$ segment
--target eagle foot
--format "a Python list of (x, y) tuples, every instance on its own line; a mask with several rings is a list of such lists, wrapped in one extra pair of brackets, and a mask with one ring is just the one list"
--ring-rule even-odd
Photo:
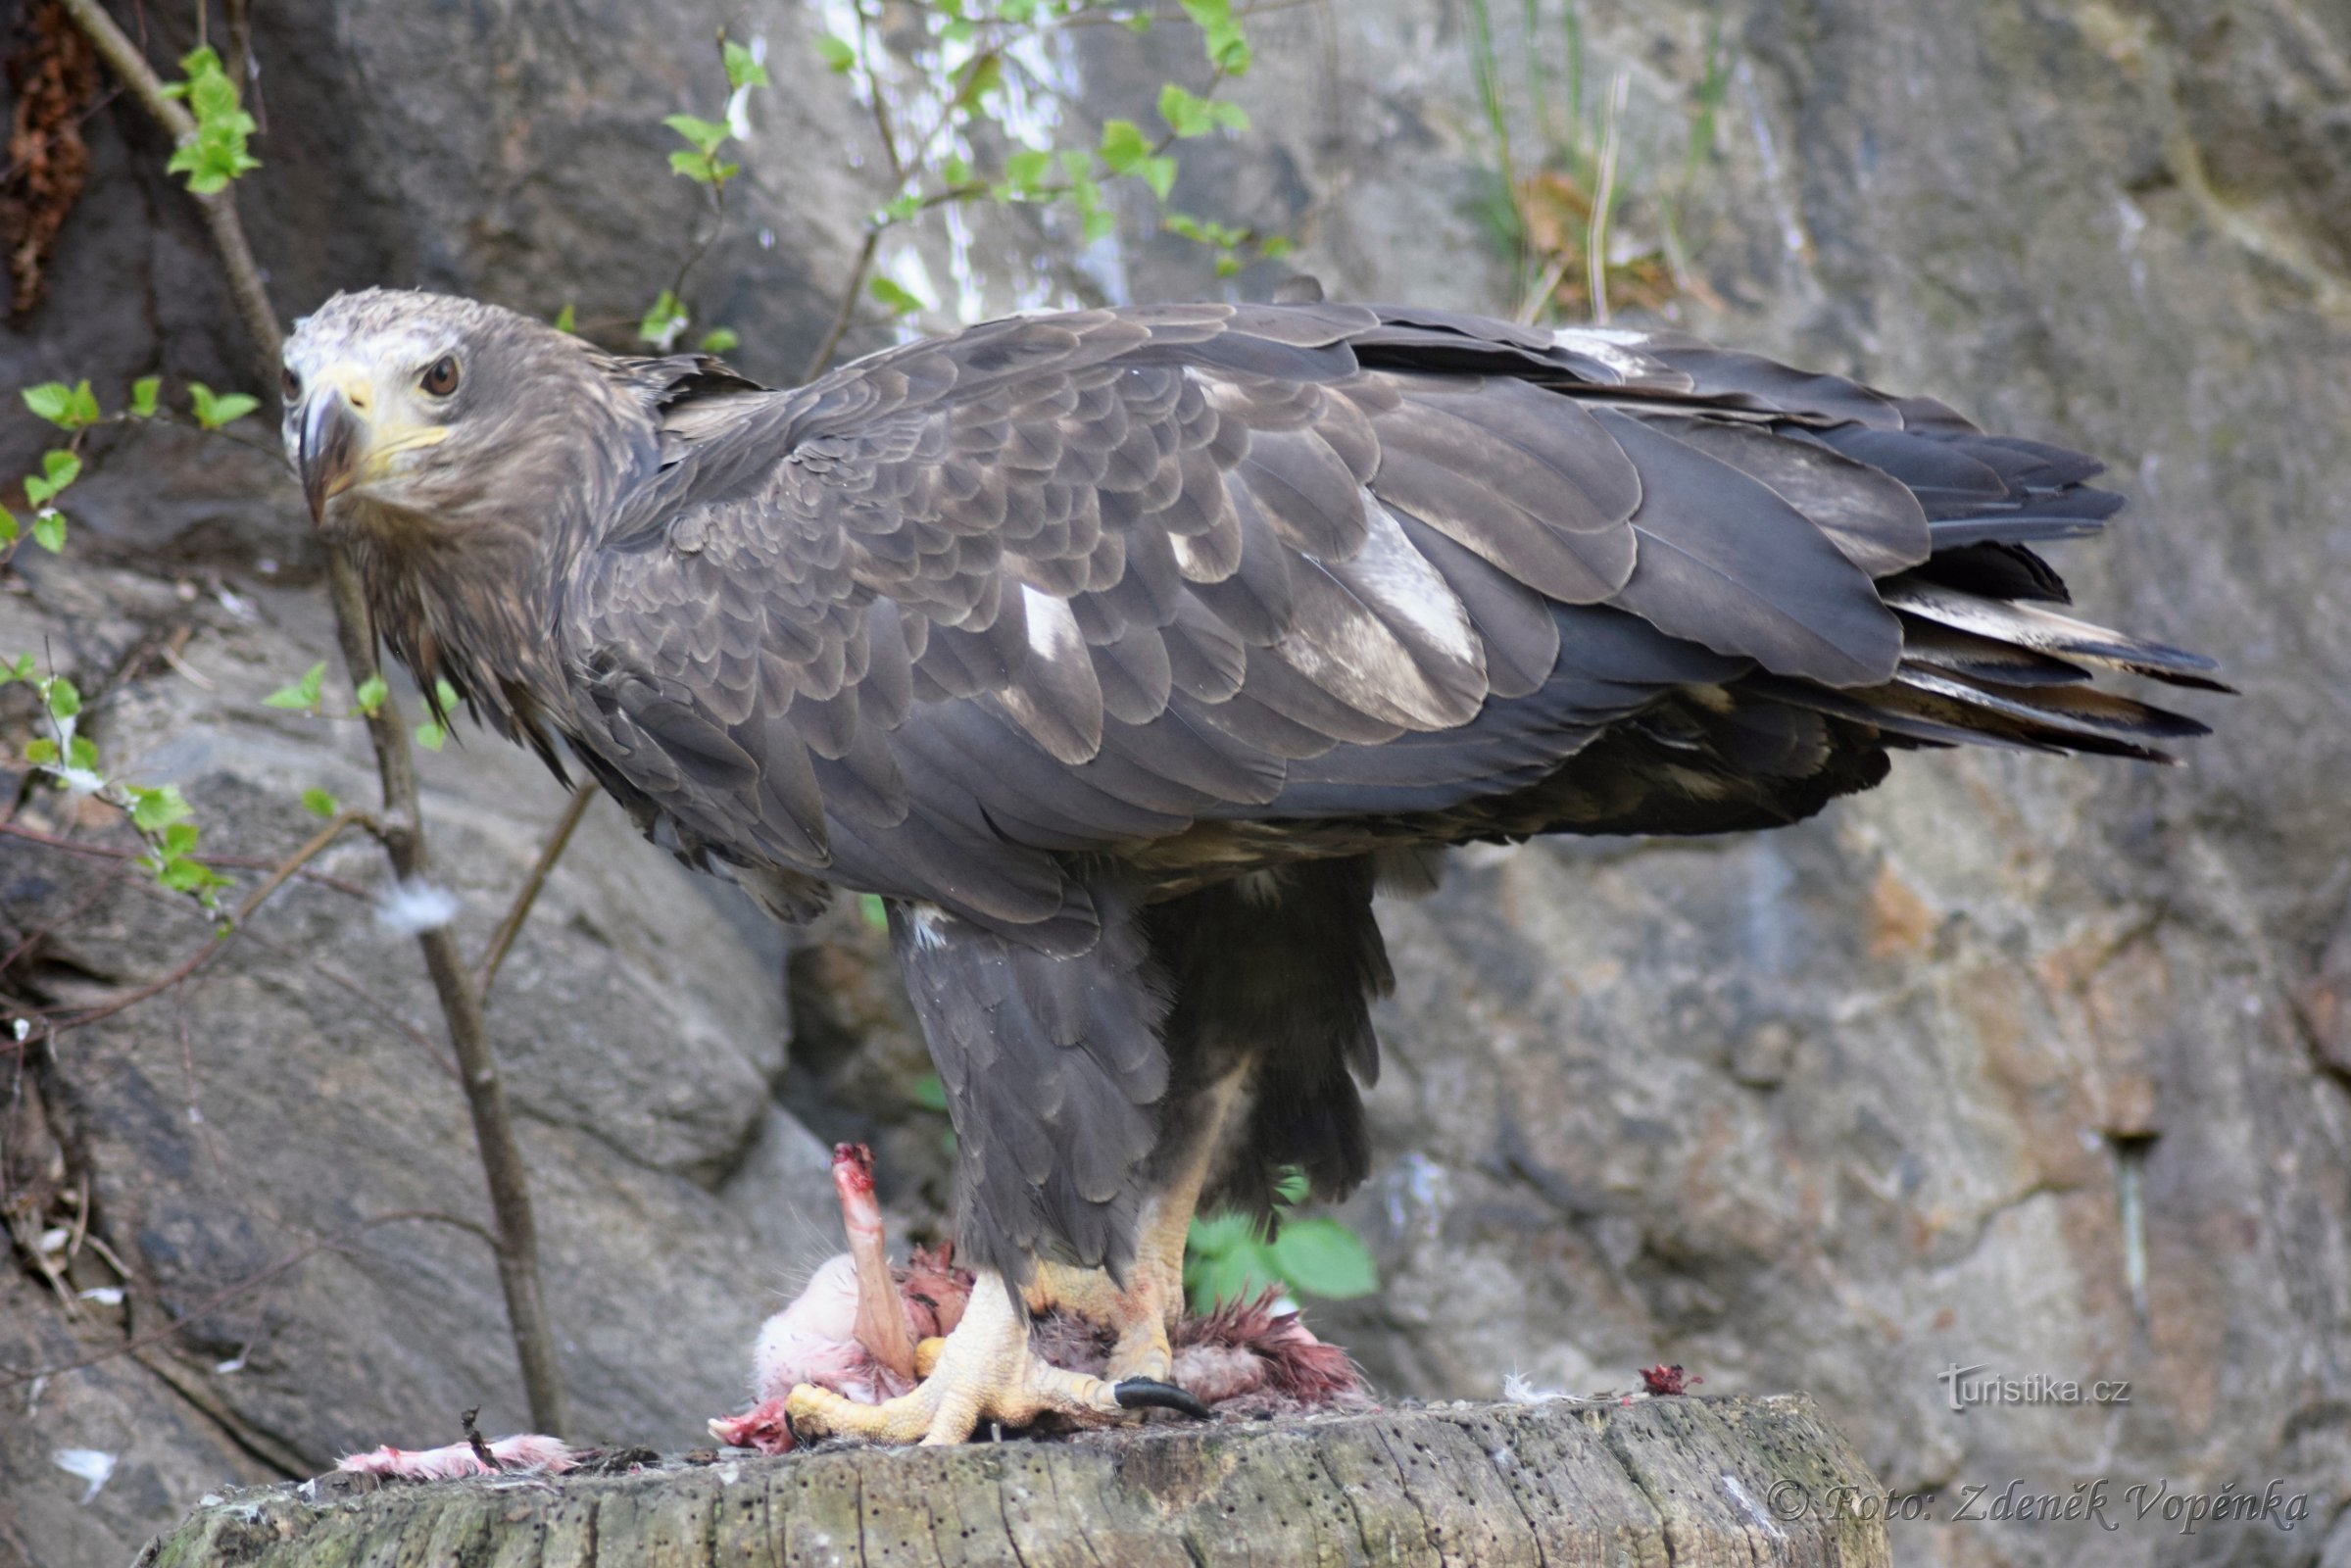
[(1182, 1391), (1149, 1379), (1117, 1384), (1052, 1365), (1031, 1348), (1027, 1321), (1016, 1311), (1000, 1276), (985, 1271), (976, 1280), (961, 1321), (947, 1339), (919, 1347), (916, 1360), (932, 1364), (921, 1382), (907, 1395), (867, 1405), (814, 1385), (800, 1385), (787, 1396), (785, 1412), (795, 1435), (804, 1441), (831, 1435), (874, 1443), (942, 1445), (965, 1442), (983, 1422), (1024, 1428), (1050, 1415), (1087, 1426), (1115, 1422), (1146, 1406), (1176, 1408), (1205, 1416), (1206, 1408)]

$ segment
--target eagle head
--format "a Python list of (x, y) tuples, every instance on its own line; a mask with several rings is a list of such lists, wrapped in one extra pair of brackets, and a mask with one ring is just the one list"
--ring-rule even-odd
[(460, 536), (490, 524), (533, 530), (548, 525), (551, 506), (608, 486), (613, 467), (635, 456), (629, 424), (646, 425), (641, 400), (631, 397), (609, 357), (577, 337), (497, 306), (421, 292), (371, 289), (336, 296), (299, 322), (283, 350), (283, 439), (316, 523), (332, 537), (360, 530)]

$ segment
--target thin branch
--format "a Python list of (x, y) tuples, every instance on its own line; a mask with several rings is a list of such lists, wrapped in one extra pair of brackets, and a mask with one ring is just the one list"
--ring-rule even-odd
[[(565, 1430), (563, 1390), (540, 1280), (535, 1225), (522, 1159), (480, 1003), (448, 926), (419, 933), (420, 945), (457, 1054), (498, 1228), (498, 1259), (511, 1328), (534, 1425), (555, 1436)], [(388, 699), (367, 718), (383, 791), (383, 838), (395, 870), (404, 879), (421, 878), (430, 870), (413, 759), (397, 705)], [(277, 377), (283, 343), (276, 317), (239, 220), (231, 186), (198, 200), (251, 341), (258, 372), (266, 386)], [(153, 118), (176, 139), (191, 137), (196, 127), (186, 110), (163, 93), (161, 82), (139, 50), (94, 0), (60, 1)], [(355, 690), (377, 672), (375, 640), (362, 583), (346, 550), (328, 552), (330, 596), (345, 662)]]
[[(147, 852), (84, 843), (52, 835), (0, 820), (0, 835), (21, 839), (68, 854), (124, 861), (140, 858)], [(376, 894), (359, 884), (303, 866), (294, 873), (302, 879), (352, 897), (372, 900)], [(283, 862), (251, 856), (215, 855), (208, 852), (202, 857), (207, 864), (244, 869), (272, 869)]]
[(166, 974), (97, 1005), (51, 1023), (51, 1035), (92, 1024), (150, 998), (191, 976), (220, 952), (248, 918), (309, 860), (320, 853), (349, 826), (373, 824), (365, 812), (344, 811), (331, 820), (268, 876), (240, 906), (229, 926), (216, 934), (208, 944)]
[(1587, 256), (1592, 316), (1594, 324), (1606, 325), (1610, 318), (1606, 292), (1607, 229), (1613, 203), (1621, 138), (1621, 122), (1629, 95), (1630, 73), (1620, 69), (1611, 87), (1607, 106), (1597, 180), (1587, 237)]
[(907, 167), (901, 156), (885, 97), (881, 73), (874, 67), (875, 49), (871, 21), (862, 0), (856, 0), (858, 34), (857, 58), (865, 78), (870, 106), (888, 169), (894, 183), (903, 182)]
[(485, 1001), (510, 948), (527, 918), (555, 864), (562, 857), (586, 808), (600, 786), (588, 779), (575, 788), (565, 808), (475, 967), (475, 987)]
[[(268, 385), (277, 377), (282, 336), (259, 270), (236, 214), (231, 187), (195, 196), (220, 256), (236, 306), (255, 348), (263, 384)], [(181, 103), (163, 94), (163, 82), (131, 40), (118, 27), (96, 0), (60, 0), (60, 4), (151, 116), (177, 143), (194, 138), (197, 126)]]
[(421, 1030), (398, 1014), (396, 1006), (314, 954), (301, 953), (262, 935), (257, 929), (245, 932), (244, 940), (290, 964), (306, 967), (367, 1006), (367, 1018), (392, 1029), (414, 1045), (454, 1083), (462, 1080), (457, 1061)]
[(463, 1217), (432, 1210), (399, 1210), (377, 1215), (308, 1245), (200, 1301), (164, 1326), (135, 1337), (106, 1350), (72, 1361), (23, 1370), (0, 1363), (0, 1388), (21, 1385), (90, 1367), (170, 1340), (221, 1307), (269, 1283), (322, 1250), (337, 1250), (367, 1231), (396, 1222), (424, 1221), (449, 1225), (478, 1237), (495, 1251), (499, 1247), (499, 1238), (482, 1225)]
[[(417, 934), (425, 963), (449, 1030), (501, 1239), (498, 1259), (512, 1333), (535, 1427), (561, 1437), (565, 1428), (563, 1389), (540, 1276), (536, 1228), (525, 1167), (479, 995), (447, 924)], [(376, 755), (382, 796), (387, 808), (384, 839), (395, 872), (404, 880), (427, 880), (431, 866), (420, 819), (419, 794), (407, 727), (396, 701), (388, 696), (367, 718)], [(330, 589), (345, 664), (356, 689), (377, 674), (375, 640), (363, 587), (345, 551), (330, 552)]]
[(882, 233), (879, 226), (868, 226), (834, 318), (825, 335), (811, 356), (801, 376), (803, 382), (813, 380), (828, 368), (853, 320), (855, 310), (877, 252)]

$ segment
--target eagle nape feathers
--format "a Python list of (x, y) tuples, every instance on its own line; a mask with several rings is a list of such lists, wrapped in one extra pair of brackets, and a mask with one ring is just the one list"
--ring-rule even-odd
[[(984, 1286), (915, 1392), (872, 1406), (810, 1388), (793, 1394), (794, 1425), (889, 1441), (959, 1441), (981, 1421), (1103, 1420), (1166, 1397), (1186, 1223), (1200, 1204), (1264, 1211), (1289, 1166), (1334, 1197), (1363, 1179), (1371, 1156), (1359, 1094), (1379, 1065), (1368, 1005), (1391, 982), (1371, 897), (1442, 846), (1544, 833), (1698, 834), (1783, 825), (1884, 778), (1889, 751), (1974, 745), (2154, 760), (2206, 726), (2112, 687), (2115, 673), (2220, 691), (2210, 660), (2078, 619), (2039, 545), (2096, 532), (2121, 503), (2081, 454), (1981, 430), (1948, 408), (1655, 330), (1535, 330), (1444, 310), (1330, 303), (1175, 305), (1023, 316), (887, 350), (793, 390), (766, 390), (706, 355), (626, 359), (492, 305), (375, 289), (329, 300), (287, 343), (285, 440), (319, 527), (353, 554), (383, 639), (427, 688), (444, 678), (497, 730), (599, 780), (659, 845), (804, 920), (838, 888), (878, 895), (959, 1135), (955, 1238)], [(1105, 1378), (1064, 1372), (1029, 1349), (1028, 1312), (1078, 1312), (1116, 1336)]]

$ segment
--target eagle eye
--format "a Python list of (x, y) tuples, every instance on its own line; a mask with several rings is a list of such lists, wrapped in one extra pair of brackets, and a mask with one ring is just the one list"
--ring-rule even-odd
[(420, 378), (419, 384), (425, 392), (435, 397), (445, 398), (453, 394), (459, 385), (460, 369), (456, 357), (445, 354), (425, 369)]
[(292, 368), (288, 367), (282, 370), (281, 389), (284, 403), (290, 407), (301, 400), (303, 384), (300, 376)]

